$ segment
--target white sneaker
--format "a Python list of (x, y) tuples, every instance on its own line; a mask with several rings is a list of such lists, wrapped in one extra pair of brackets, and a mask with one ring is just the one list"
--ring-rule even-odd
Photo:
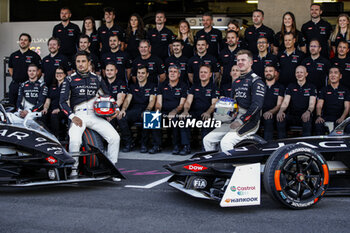
[(115, 182), (120, 182), (122, 180), (120, 178), (112, 177), (112, 180)]
[(78, 176), (78, 171), (75, 169), (73, 169), (69, 177), (72, 178), (77, 178)]

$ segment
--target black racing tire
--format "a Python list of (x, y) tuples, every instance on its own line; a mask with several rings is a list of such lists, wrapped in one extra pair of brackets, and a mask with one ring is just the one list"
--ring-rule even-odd
[[(85, 151), (89, 151), (91, 150), (89, 144), (97, 148), (101, 151), (104, 151), (104, 144), (102, 136), (101, 136), (95, 131), (91, 129), (87, 128), (86, 128), (83, 134), (82, 141), (82, 150)], [(98, 159), (96, 155), (91, 155), (89, 156), (85, 156), (83, 159), (83, 164), (90, 168), (97, 167), (99, 166)]]
[(253, 135), (253, 136), (243, 140), (238, 143), (234, 146), (234, 148), (238, 148), (252, 145), (265, 143), (266, 141), (260, 137), (256, 135)]
[(264, 188), (269, 195), (275, 200), (283, 205), (293, 209), (302, 209), (309, 208), (319, 202), (324, 195), (328, 187), (329, 181), (329, 170), (326, 161), (320, 153), (306, 146), (293, 144), (282, 147), (273, 152), (268, 159), (265, 165), (263, 177)]

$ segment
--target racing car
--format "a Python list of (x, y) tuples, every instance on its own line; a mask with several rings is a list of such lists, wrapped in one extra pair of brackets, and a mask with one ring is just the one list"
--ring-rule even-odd
[(166, 169), (173, 173), (168, 181), (170, 186), (194, 197), (213, 200), (220, 202), (220, 206), (225, 207), (256, 205), (260, 205), (261, 186), (263, 186), (267, 193), (275, 200), (284, 206), (294, 209), (304, 209), (316, 205), (325, 194), (346, 195), (350, 194), (350, 181), (349, 177), (350, 159), (350, 135), (344, 131), (350, 122), (350, 118), (347, 119), (326, 136), (315, 136), (291, 138), (272, 141), (266, 141), (257, 135), (253, 135), (242, 141), (232, 150), (225, 152), (212, 151), (196, 153), (188, 160), (165, 165)]
[[(101, 142), (96, 134), (90, 130), (85, 131), (83, 138), (85, 152), (77, 153), (68, 153), (65, 148), (58, 140), (55, 136), (48, 132), (44, 127), (37, 123), (34, 119), (41, 116), (41, 113), (34, 112), (27, 115), (24, 119), (11, 112), (6, 111), (4, 107), (0, 103), (0, 186), (8, 186), (23, 187), (45, 185), (51, 185), (86, 182), (98, 181), (116, 178), (125, 179), (115, 166), (104, 154), (101, 149)], [(76, 177), (70, 177), (71, 170), (75, 161), (74, 156), (80, 160), (79, 167), (79, 175)]]

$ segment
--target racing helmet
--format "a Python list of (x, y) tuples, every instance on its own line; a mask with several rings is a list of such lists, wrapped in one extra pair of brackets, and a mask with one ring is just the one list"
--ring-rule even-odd
[(102, 117), (109, 117), (114, 115), (118, 110), (118, 108), (115, 99), (110, 96), (98, 96), (94, 103), (94, 111), (97, 116)]
[(217, 120), (222, 122), (223, 123), (228, 123), (232, 121), (236, 118), (238, 111), (238, 105), (235, 99), (225, 97), (218, 100), (215, 105), (214, 118)]

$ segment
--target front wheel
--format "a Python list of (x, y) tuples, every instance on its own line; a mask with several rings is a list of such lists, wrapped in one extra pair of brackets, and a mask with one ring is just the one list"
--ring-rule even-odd
[(295, 209), (303, 209), (308, 208), (319, 202), (326, 191), (329, 181), (329, 171), (326, 161), (320, 153), (308, 147), (297, 145), (287, 145), (276, 150), (268, 159), (265, 165), (263, 180), (265, 189), (270, 196), (285, 206)]

